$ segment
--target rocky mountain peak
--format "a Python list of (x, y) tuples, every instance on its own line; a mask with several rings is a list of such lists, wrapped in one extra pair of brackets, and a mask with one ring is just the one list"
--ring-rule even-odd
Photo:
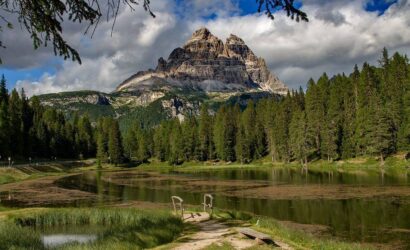
[(224, 45), (222, 41), (217, 37), (212, 34), (209, 30), (205, 28), (201, 28), (193, 33), (192, 37), (187, 41), (183, 48), (183, 49), (191, 54), (191, 57), (199, 59), (200, 58), (210, 59), (211, 58), (217, 58), (223, 51)]
[(226, 43), (226, 45), (245, 45), (245, 43), (242, 39), (237, 36), (233, 34), (229, 34), (231, 35), (227, 38)]
[(197, 30), (193, 33), (191, 37), (188, 41), (199, 40), (208, 40), (210, 38), (216, 37), (206, 28), (204, 27)]
[(193, 33), (191, 37), (182, 48), (177, 48), (172, 51), (167, 60), (161, 57), (155, 70), (151, 70), (139, 72), (126, 80), (118, 86), (117, 91), (132, 91), (156, 88), (165, 85), (169, 87), (187, 87), (209, 92), (228, 92), (245, 91), (255, 89), (282, 94), (286, 94), (288, 88), (273, 74), (268, 69), (264, 60), (257, 57), (241, 38), (232, 34), (226, 39), (225, 45), (219, 38), (215, 36), (206, 28), (201, 28)]

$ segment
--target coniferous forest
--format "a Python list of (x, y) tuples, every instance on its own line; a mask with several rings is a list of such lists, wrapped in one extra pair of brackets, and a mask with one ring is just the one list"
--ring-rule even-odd
[(339, 74), (329, 78), (325, 72), (316, 82), (310, 78), (308, 82), (306, 92), (302, 89), (289, 93), (278, 101), (274, 99), (265, 99), (253, 104), (251, 100), (243, 111), (238, 105), (223, 105), (214, 115), (210, 115), (207, 105), (202, 105), (199, 117), (186, 117), (182, 123), (176, 119), (164, 121), (157, 127), (144, 129), (137, 123), (124, 135), (124, 154), (143, 163), (151, 157), (174, 164), (180, 164), (185, 161), (204, 161), (211, 160), (236, 161), (243, 163), (248, 163), (256, 159), (269, 156), (275, 161), (285, 162), (298, 161), (305, 166), (310, 160), (323, 159), (330, 161), (363, 156), (377, 156), (382, 163), (385, 157), (400, 151), (410, 151), (410, 65), (407, 57), (396, 53), (390, 58), (384, 48), (379, 67), (364, 63), (361, 69), (356, 65), (350, 75)]
[(20, 93), (15, 89), (9, 94), (6, 88), (6, 80), (3, 75), (0, 84), (0, 155), (2, 161), (7, 161), (9, 157), (11, 161), (26, 162), (30, 159), (35, 161), (40, 159), (45, 160), (54, 160), (64, 158), (68, 158), (72, 159), (94, 157), (96, 149), (94, 139), (94, 132), (89, 119), (85, 116), (75, 116), (72, 121), (68, 121), (61, 112), (51, 108), (47, 108), (42, 105), (37, 97), (34, 97), (29, 100), (26, 96), (23, 89)]
[(362, 67), (355, 66), (351, 75), (339, 74), (330, 78), (325, 72), (316, 82), (310, 78), (305, 89), (294, 90), (278, 100), (274, 98), (260, 100), (255, 103), (250, 101), (244, 109), (237, 105), (223, 105), (215, 112), (210, 111), (206, 103), (201, 106), (200, 115), (187, 117), (181, 122), (177, 119), (165, 120), (155, 127), (143, 127), (138, 120), (128, 130), (121, 133), (117, 120), (110, 118), (102, 118), (93, 125), (87, 116), (75, 116), (68, 119), (59, 111), (41, 105), (39, 99), (34, 97), (29, 100), (22, 90), (19, 94), (15, 89), (9, 94), (6, 88), (6, 79), (2, 78), (0, 88), (0, 154), (3, 161), (7, 156), (14, 159), (43, 158), (87, 158), (96, 157), (99, 163), (103, 162), (120, 163), (126, 160), (132, 160), (142, 163), (153, 157), (173, 165), (180, 164), (186, 161), (197, 161), (220, 160), (231, 162), (236, 161), (245, 164), (264, 157), (271, 157), (272, 161), (285, 162), (297, 161), (304, 165), (313, 160), (322, 159), (331, 161), (362, 156), (376, 156), (382, 163), (385, 157), (400, 151), (410, 152), (410, 65), (407, 57), (396, 53), (391, 58), (385, 49), (377, 67), (364, 63)]

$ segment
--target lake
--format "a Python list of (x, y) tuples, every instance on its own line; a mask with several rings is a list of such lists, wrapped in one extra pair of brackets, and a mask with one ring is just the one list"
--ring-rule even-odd
[(321, 230), (323, 236), (336, 236), (346, 240), (361, 242), (376, 242), (383, 243), (400, 241), (410, 245), (410, 174), (406, 172), (397, 173), (388, 169), (384, 170), (347, 172), (337, 171), (303, 171), (293, 168), (256, 168), (225, 169), (206, 171), (179, 172), (177, 168), (172, 171), (153, 171), (135, 170), (100, 172), (90, 172), (62, 178), (56, 181), (57, 185), (64, 188), (81, 190), (98, 194), (98, 199), (92, 203), (75, 203), (79, 206), (100, 205), (133, 201), (145, 201), (161, 203), (170, 203), (170, 197), (174, 195), (181, 196), (186, 204), (195, 205), (199, 207), (205, 193), (210, 193), (215, 197), (215, 207), (248, 212), (258, 215), (273, 217), (279, 220), (302, 224), (317, 225)]
[[(205, 193), (213, 194), (215, 207), (252, 213), (256, 215), (272, 217), (298, 229), (306, 229), (322, 237), (338, 237), (345, 240), (360, 242), (397, 243), (410, 245), (410, 173), (404, 170), (396, 171), (392, 168), (369, 170), (343, 171), (342, 169), (330, 171), (302, 171), (296, 168), (259, 167), (204, 170), (181, 170), (177, 167), (172, 170), (157, 171), (138, 169), (111, 171), (92, 171), (57, 178), (48, 184), (74, 191), (84, 191), (93, 195), (88, 198), (58, 201), (51, 198), (39, 203), (27, 204), (18, 199), (8, 199), (9, 192), (0, 193), (1, 204), (8, 206), (76, 206), (81, 207), (120, 204), (136, 201), (146, 201), (160, 204), (171, 209), (171, 196), (176, 195), (181, 197), (186, 204), (200, 208)], [(60, 235), (51, 235), (51, 240), (60, 240)], [(71, 240), (77, 236), (69, 235), (63, 239)]]

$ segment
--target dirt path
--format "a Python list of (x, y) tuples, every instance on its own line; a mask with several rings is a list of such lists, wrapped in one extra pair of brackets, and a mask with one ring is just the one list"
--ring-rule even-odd
[[(235, 249), (246, 249), (258, 245), (257, 241), (251, 239), (245, 238), (237, 232), (236, 228), (225, 224), (216, 220), (210, 220), (208, 216), (201, 213), (194, 216), (198, 217), (190, 217), (190, 215), (184, 216), (184, 221), (196, 224), (199, 228), (199, 231), (191, 235), (179, 239), (180, 243), (176, 246), (170, 248), (176, 250), (184, 250), (188, 249), (193, 250), (198, 250), (206, 248), (212, 245), (221, 246), (228, 244)], [(293, 249), (286, 244), (279, 242), (275, 241), (275, 244), (278, 249)]]

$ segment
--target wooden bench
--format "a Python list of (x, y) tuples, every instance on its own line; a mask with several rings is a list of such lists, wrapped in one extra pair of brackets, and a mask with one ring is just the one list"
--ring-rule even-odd
[(250, 228), (239, 228), (238, 231), (241, 234), (247, 237), (254, 239), (260, 243), (273, 243), (273, 242), (272, 238), (268, 235), (254, 230)]

